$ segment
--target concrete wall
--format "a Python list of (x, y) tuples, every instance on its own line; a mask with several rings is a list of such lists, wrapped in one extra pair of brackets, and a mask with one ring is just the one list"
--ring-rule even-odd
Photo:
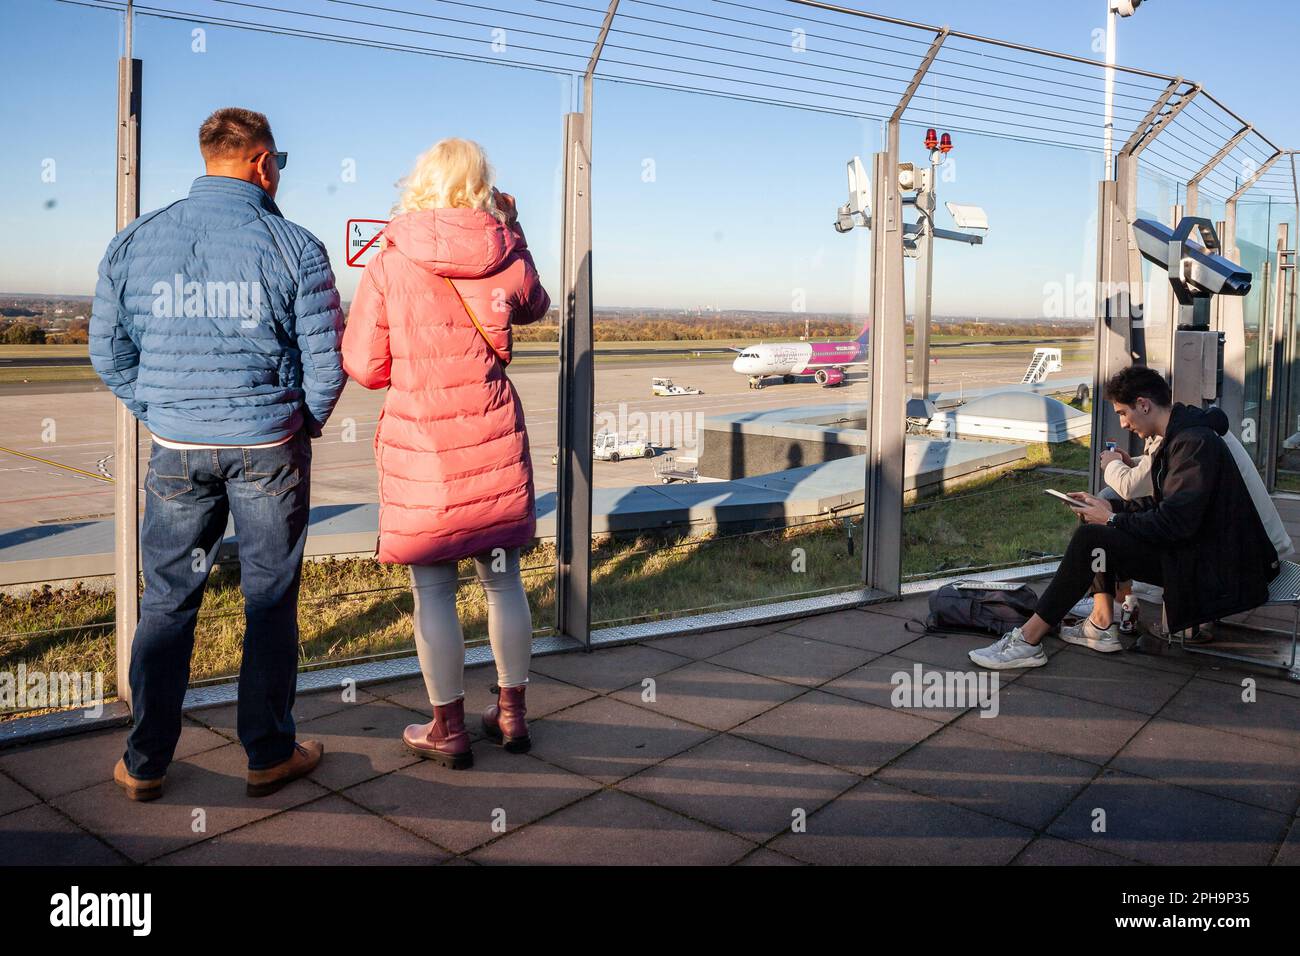
[(702, 477), (730, 480), (822, 463), (867, 453), (867, 434), (862, 428), (847, 427), (839, 433), (809, 428), (800, 436), (785, 434), (762, 434), (725, 427), (710, 427), (706, 419), (701, 436), (699, 472)]

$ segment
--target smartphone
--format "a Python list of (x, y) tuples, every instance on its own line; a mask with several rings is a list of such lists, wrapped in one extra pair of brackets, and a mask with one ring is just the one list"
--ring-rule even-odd
[(1078, 510), (1087, 506), (1063, 493), (1053, 489), (1044, 489), (1044, 493), (1060, 500), (1064, 502), (1072, 508)]
[(1117, 443), (1113, 441), (1106, 441), (1105, 444), (1105, 451), (1117, 451)]

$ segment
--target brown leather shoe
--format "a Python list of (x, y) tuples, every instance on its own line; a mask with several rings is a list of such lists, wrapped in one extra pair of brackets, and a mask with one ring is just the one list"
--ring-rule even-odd
[(145, 802), (155, 800), (162, 796), (165, 776), (153, 779), (138, 778), (129, 773), (125, 765), (124, 760), (120, 758), (114, 768), (114, 781), (125, 791), (128, 798), (135, 801)]
[(510, 753), (523, 753), (530, 750), (531, 742), (525, 718), (526, 714), (525, 697), (527, 684), (504, 688), (495, 688), (498, 695), (497, 703), (488, 707), (482, 717), (484, 733), (490, 739), (500, 744)]
[(464, 725), (464, 699), (460, 698), (449, 704), (434, 707), (434, 719), (430, 723), (408, 725), (403, 732), (403, 741), (407, 748), (422, 758), (430, 759), (454, 770), (470, 768), (474, 763), (469, 737)]
[(251, 797), (259, 797), (266, 796), (278, 791), (288, 784), (312, 772), (320, 764), (325, 747), (318, 741), (310, 740), (295, 744), (293, 753), (287, 760), (266, 769), (248, 771), (246, 794)]

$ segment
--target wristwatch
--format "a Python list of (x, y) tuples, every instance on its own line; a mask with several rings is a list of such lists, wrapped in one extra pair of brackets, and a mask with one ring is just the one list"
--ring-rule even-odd
[(1115, 523), (1118, 516), (1118, 512), (1112, 512), (1108, 518), (1106, 522), (1106, 526), (1115, 526)]

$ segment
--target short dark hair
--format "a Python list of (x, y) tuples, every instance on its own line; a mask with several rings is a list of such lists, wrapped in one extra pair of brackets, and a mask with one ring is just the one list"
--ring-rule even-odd
[(204, 121), (199, 130), (199, 144), (201, 153), (206, 160), (245, 153), (250, 149), (259, 146), (271, 147), (275, 143), (268, 119), (264, 114), (241, 108), (229, 107), (216, 110)]
[(1146, 398), (1155, 405), (1163, 408), (1171, 406), (1172, 398), (1170, 386), (1159, 372), (1144, 366), (1130, 366), (1119, 371), (1106, 382), (1104, 392), (1106, 399), (1133, 408), (1138, 398)]

